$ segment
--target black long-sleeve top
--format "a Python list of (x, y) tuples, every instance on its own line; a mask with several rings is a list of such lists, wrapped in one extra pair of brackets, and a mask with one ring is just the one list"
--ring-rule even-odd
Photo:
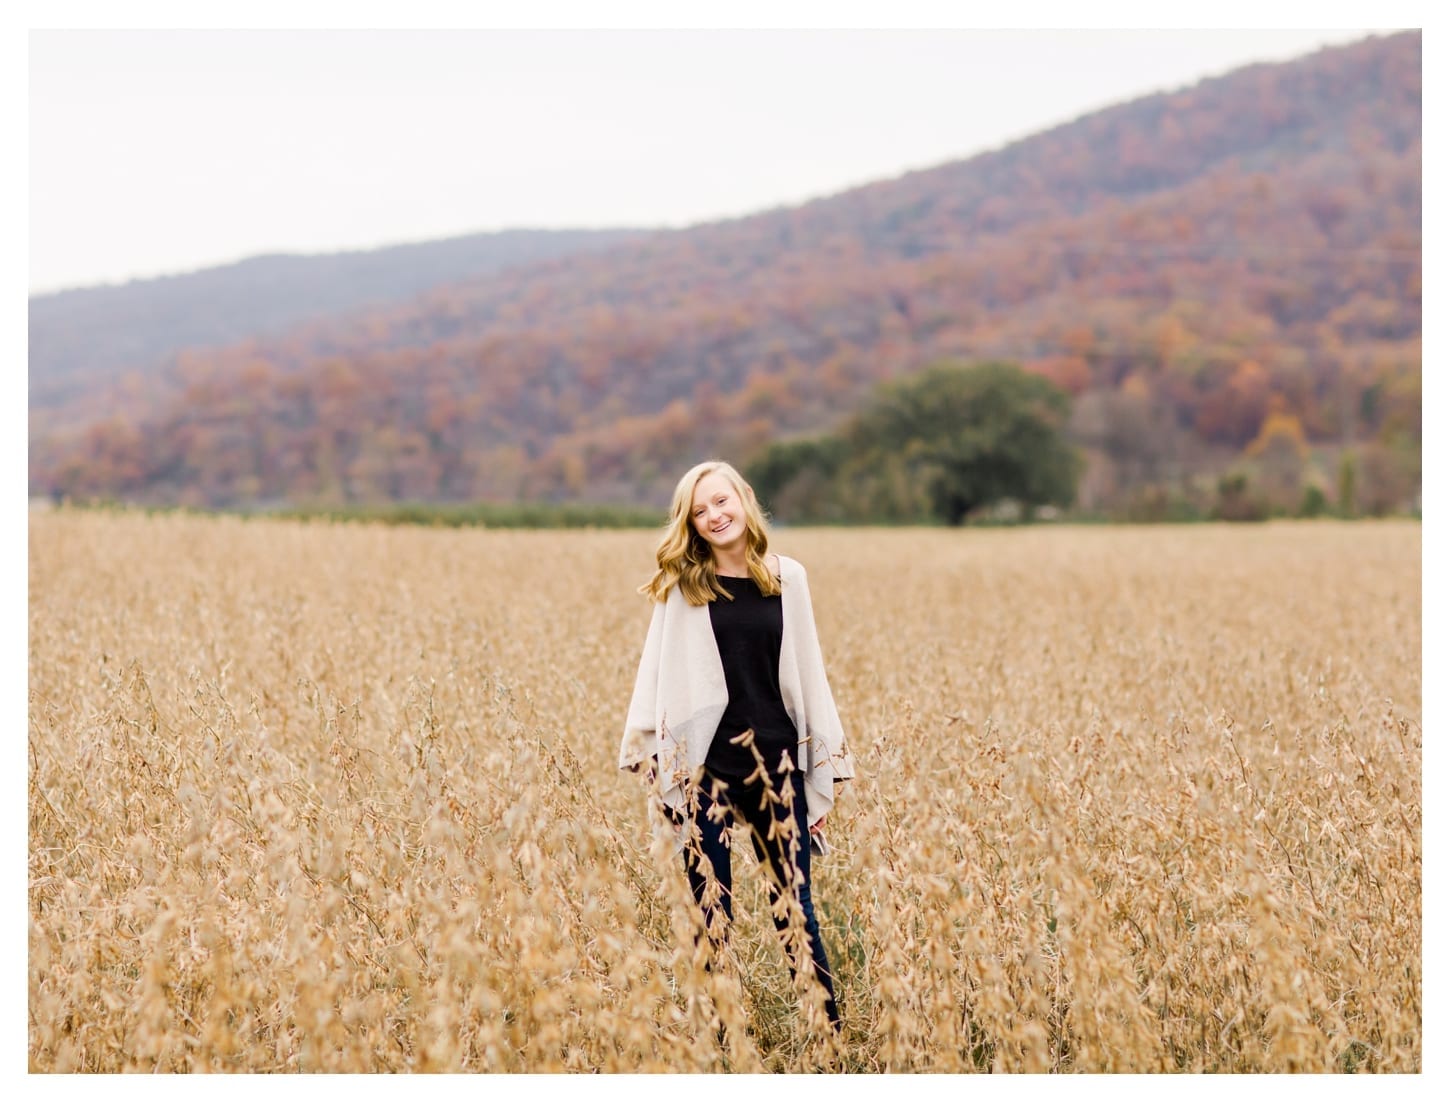
[(783, 624), (781, 596), (763, 596), (752, 579), (718, 576), (723, 587), (735, 598), (731, 601), (717, 596), (709, 605), (711, 621), (724, 672), (729, 699), (705, 761), (706, 769), (719, 776), (745, 777), (756, 771), (755, 759), (748, 748), (732, 744), (730, 740), (748, 729), (755, 731), (754, 745), (771, 773), (777, 772), (783, 753), (789, 753), (793, 768), (796, 764), (797, 732), (784, 704), (779, 683), (779, 670)]

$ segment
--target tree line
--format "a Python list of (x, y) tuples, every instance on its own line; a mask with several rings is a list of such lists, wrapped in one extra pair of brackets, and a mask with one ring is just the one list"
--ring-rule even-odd
[[(1006, 362), (972, 364), (942, 362), (904, 380), (880, 386), (869, 402), (836, 431), (774, 442), (755, 454), (745, 471), (765, 507), (779, 520), (801, 523), (939, 523), (953, 526), (990, 516), (1030, 520), (1046, 508), (1056, 514), (1077, 507), (1086, 454), (1077, 441), (1071, 395), (1049, 380)], [(1333, 491), (1326, 489), (1323, 471), (1315, 474), (1301, 426), (1293, 415), (1271, 414), (1233, 464), (1217, 475), (1147, 481), (1135, 509), (1115, 514), (1118, 520), (1260, 520), (1271, 516), (1376, 515), (1411, 507), (1409, 479), (1381, 451), (1341, 449), (1336, 456)]]

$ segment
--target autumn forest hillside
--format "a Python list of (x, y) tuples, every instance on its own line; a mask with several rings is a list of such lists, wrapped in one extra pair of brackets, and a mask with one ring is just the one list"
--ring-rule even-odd
[(649, 233), (522, 263), (226, 344), (194, 345), (124, 374), (92, 372), (85, 390), (33, 399), (46, 385), (32, 360), (30, 483), (34, 494), (206, 505), (535, 499), (662, 503), (679, 469), (710, 453), (744, 463), (773, 441), (829, 430), (861, 406), (876, 386), (944, 360), (1012, 362), (1054, 381), (1074, 398), (1070, 432), (1086, 460), (1078, 495), (1084, 508), (1106, 508), (1180, 490), (1243, 465), (1284, 495), (1333, 477), (1335, 455), (1359, 456), (1359, 487), (1394, 503), (1413, 496), (1420, 480), (1421, 38), (1414, 32), (1368, 39), (1287, 63), (1259, 65), (1092, 114), (994, 151), (793, 207), (690, 228)]
[(561, 231), (517, 230), (318, 255), (274, 254), (257, 256), (195, 273), (134, 280), (122, 284), (78, 288), (32, 296), (29, 303), (30, 407), (35, 412), (64, 408), (84, 416), (72, 399), (98, 382), (134, 374), (140, 376), (162, 371), (179, 350), (189, 347), (226, 344), (281, 332), (298, 323), (414, 296), (433, 287), (564, 253), (577, 253), (643, 235), (643, 230)]

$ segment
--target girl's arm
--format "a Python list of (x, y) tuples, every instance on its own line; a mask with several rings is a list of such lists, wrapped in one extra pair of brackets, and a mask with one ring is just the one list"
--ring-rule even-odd
[(665, 604), (656, 601), (638, 668), (624, 728), (619, 759), (619, 768), (637, 771), (641, 764), (655, 757), (657, 752), (657, 733), (656, 712)]
[(813, 702), (812, 733), (824, 736), (831, 751), (831, 765), (835, 780), (838, 784), (854, 776), (853, 764), (846, 748), (844, 731), (825, 670), (823, 655), (821, 648), (805, 569), (802, 564), (799, 575), (799, 582), (804, 613), (804, 629), (800, 643), (802, 660), (807, 667), (821, 671), (821, 694)]

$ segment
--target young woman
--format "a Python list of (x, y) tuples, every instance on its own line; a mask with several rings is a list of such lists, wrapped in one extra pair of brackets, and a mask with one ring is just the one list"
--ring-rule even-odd
[[(748, 825), (756, 856), (766, 867), (775, 925), (788, 942), (794, 906), (775, 907), (783, 890), (798, 906), (816, 976), (825, 990), (827, 1015), (840, 1028), (834, 987), (811, 898), (812, 844), (825, 849), (821, 826), (834, 801), (837, 786), (854, 772), (823, 665), (804, 567), (793, 559), (769, 553), (766, 521), (751, 489), (730, 464), (713, 460), (690, 469), (677, 485), (653, 577), (639, 589), (655, 602), (625, 726), (619, 767), (634, 770), (646, 765), (664, 814), (655, 819), (684, 853), (687, 875), (713, 942), (722, 940), (732, 914), (732, 880), (728, 830), (733, 821)], [(719, 886), (711, 889), (707, 868)]]

